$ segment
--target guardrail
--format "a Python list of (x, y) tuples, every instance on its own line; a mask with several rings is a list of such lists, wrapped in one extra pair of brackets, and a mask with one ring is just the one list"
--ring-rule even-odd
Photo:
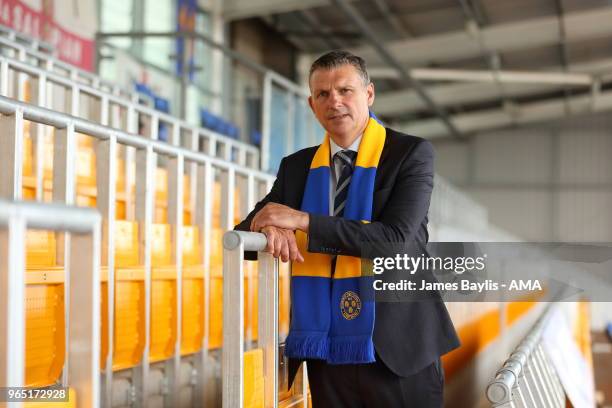
[(542, 346), (541, 339), (549, 317), (555, 305), (551, 304), (527, 335), (511, 354), (502, 367), (496, 374), (494, 379), (487, 386), (486, 395), (492, 407), (511, 408), (519, 407), (523, 408), (556, 407), (562, 408), (566, 407), (566, 397), (558, 375), (550, 362)]
[[(70, 66), (57, 60), (50, 55), (33, 50), (0, 37), (0, 49), (11, 50), (15, 53), (17, 60), (3, 55), (0, 60), (0, 95), (11, 96), (9, 92), (9, 73), (14, 72), (20, 77), (29, 76), (34, 82), (35, 105), (47, 108), (49, 100), (53, 100), (53, 95), (49, 94), (54, 88), (46, 85), (51, 84), (64, 88), (66, 95), (66, 112), (74, 116), (82, 117), (132, 133), (137, 133), (139, 119), (143, 119), (148, 126), (146, 137), (158, 140), (158, 125), (164, 123), (170, 127), (170, 143), (178, 145), (183, 134), (193, 135), (194, 144), (188, 147), (195, 151), (199, 151), (199, 140), (203, 140), (204, 152), (212, 156), (219, 157), (256, 169), (260, 167), (260, 153), (257, 147), (216, 133), (210, 130), (191, 125), (175, 116), (159, 111), (139, 102), (137, 93), (126, 91), (92, 74)], [(14, 81), (17, 87), (15, 98), (24, 101), (23, 80)], [(81, 106), (81, 95), (88, 97), (92, 102), (89, 112)], [(65, 73), (53, 72), (57, 67), (61, 68)], [(27, 63), (28, 59), (36, 61), (35, 65)]]
[(69, 232), (64, 241), (68, 256), (65, 262), (65, 295), (66, 313), (73, 323), (67, 326), (66, 341), (65, 375), (62, 381), (63, 386), (74, 388), (78, 396), (80, 406), (100, 407), (100, 397), (99, 373), (100, 367), (100, 264), (101, 218), (99, 213), (92, 209), (74, 207), (56, 204), (46, 204), (31, 202), (12, 202), (0, 199), (0, 387), (23, 387), (25, 380), (25, 282), (25, 241), (27, 228), (42, 229)]
[(54, 47), (49, 43), (45, 41), (26, 35), (22, 34), (19, 32), (10, 28), (0, 25), (0, 36), (4, 36), (10, 40), (25, 43), (29, 47), (36, 50), (40, 50), (44, 52), (51, 53), (55, 53)]
[(109, 81), (103, 79), (91, 72), (84, 70), (58, 59), (55, 55), (41, 51), (36, 48), (13, 40), (9, 36), (4, 38), (0, 37), (0, 48), (5, 53), (11, 53), (21, 61), (32, 61), (38, 66), (42, 67), (58, 74), (63, 75), (81, 83), (102, 89), (111, 92), (116, 95), (131, 98), (136, 96), (135, 92), (123, 88)]
[[(149, 356), (151, 319), (152, 239), (151, 235), (155, 200), (155, 172), (158, 155), (166, 159), (169, 191), (167, 199), (168, 221), (172, 229), (172, 261), (176, 271), (176, 282), (182, 281), (182, 252), (181, 229), (183, 225), (183, 175), (185, 168), (190, 169), (192, 188), (192, 222), (201, 232), (203, 275), (202, 302), (209, 302), (211, 259), (213, 184), (217, 175), (222, 184), (221, 229), (231, 230), (235, 223), (234, 204), (237, 200), (242, 208), (252, 208), (262, 191), (270, 191), (274, 176), (173, 145), (145, 138), (58, 112), (0, 97), (0, 175), (0, 197), (16, 200), (21, 198), (23, 183), (23, 121), (55, 127), (53, 182), (53, 200), (70, 205), (75, 202), (76, 189), (75, 166), (77, 152), (75, 134), (77, 132), (96, 139), (97, 195), (96, 205), (103, 216), (102, 265), (108, 267), (108, 282), (115, 282), (115, 245), (113, 238), (116, 215), (116, 165), (118, 144), (135, 149), (136, 166), (134, 216), (137, 222), (140, 246), (139, 258), (144, 266), (145, 344), (143, 354), (134, 376), (132, 403), (145, 407), (149, 396)], [(182, 298), (181, 285), (176, 285), (176, 340), (173, 356), (167, 363), (165, 374), (164, 396), (170, 405), (175, 405), (179, 395), (181, 352)], [(114, 285), (108, 284), (108, 347), (106, 367), (112, 367), (114, 326)], [(208, 363), (208, 327), (205, 323), (202, 349), (196, 358), (197, 382), (199, 387), (207, 381), (204, 368)], [(107, 369), (104, 374), (103, 406), (110, 406), (112, 398), (113, 370)], [(199, 388), (195, 396), (196, 404), (202, 405), (207, 391)], [(234, 194), (237, 185), (242, 196), (236, 198)]]
[[(245, 384), (244, 377), (244, 275), (243, 264), (245, 251), (258, 251), (258, 302), (259, 306), (258, 329), (258, 342), (257, 347), (263, 349), (264, 408), (276, 408), (279, 404), (279, 380), (278, 375), (279, 357), (279, 281), (278, 260), (273, 258), (271, 254), (263, 252), (267, 244), (266, 235), (259, 233), (236, 231), (227, 231), (223, 239), (224, 250), (223, 259), (223, 300), (224, 306), (223, 327), (222, 375), (223, 379), (222, 396), (223, 408), (243, 408)], [(308, 389), (306, 371), (302, 370), (301, 378), (296, 383), (302, 385), (301, 394), (293, 403), (301, 403), (304, 408), (308, 406)]]

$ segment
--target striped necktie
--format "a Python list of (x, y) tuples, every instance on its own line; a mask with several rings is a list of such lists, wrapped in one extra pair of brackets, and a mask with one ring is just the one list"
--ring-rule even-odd
[(334, 216), (342, 217), (343, 215), (354, 166), (354, 162), (357, 155), (357, 152), (349, 150), (343, 150), (338, 152), (334, 156), (334, 161), (340, 164), (340, 173), (337, 182), (334, 197)]

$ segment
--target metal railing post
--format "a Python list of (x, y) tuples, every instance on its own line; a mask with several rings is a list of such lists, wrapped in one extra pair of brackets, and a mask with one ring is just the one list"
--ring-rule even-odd
[(0, 115), (0, 166), (2, 177), (0, 177), (0, 197), (13, 199), (17, 199), (21, 198), (22, 191), (23, 151), (23, 132), (24, 126), (23, 117), (23, 113), (19, 108), (11, 115)]
[(208, 366), (208, 343), (210, 328), (210, 308), (212, 304), (210, 301), (210, 272), (212, 216), (212, 203), (214, 176), (214, 171), (210, 163), (197, 166), (197, 191), (195, 197), (195, 204), (192, 208), (195, 218), (195, 222), (201, 232), (202, 261), (204, 270), (203, 285), (203, 291), (204, 329), (201, 354), (198, 359), (197, 368), (200, 377), (196, 387), (196, 397), (194, 401), (197, 406), (205, 406), (209, 399), (209, 395), (213, 394), (209, 389), (209, 374), (211, 371)]
[(70, 240), (71, 255), (65, 278), (70, 290), (68, 305), (70, 319), (68, 341), (68, 356), (67, 384), (75, 388), (81, 406), (100, 407), (100, 331), (101, 327), (100, 264), (100, 231), (101, 221), (99, 215), (91, 235), (71, 234)]
[(270, 253), (258, 253), (258, 284), (259, 294), (258, 347), (263, 348), (264, 359), (263, 364), (264, 370), (263, 374), (264, 378), (264, 406), (267, 408), (278, 408), (278, 392), (279, 382), (278, 375), (279, 359), (278, 314), (279, 308), (278, 263)]
[(108, 306), (107, 335), (108, 353), (106, 357), (104, 380), (105, 385), (103, 399), (105, 407), (110, 408), (112, 399), (114, 336), (115, 275), (115, 269), (114, 260), (115, 252), (114, 248), (115, 244), (114, 238), (116, 205), (117, 153), (116, 136), (112, 135), (108, 140), (97, 140), (96, 145), (96, 171), (97, 193), (96, 204), (105, 221), (102, 233), (102, 245), (101, 250), (102, 262), (107, 268), (107, 300)]
[(22, 216), (9, 219), (5, 229), (0, 224), (0, 357), (0, 387), (19, 387), (24, 386), (25, 378), (25, 236), (26, 223)]
[(223, 336), (222, 359), (222, 406), (226, 408), (238, 408), (244, 406), (244, 283), (243, 257), (244, 245), (242, 240), (233, 248), (225, 245), (225, 238), (224, 241), (223, 266)]
[(260, 167), (263, 171), (269, 171), (269, 152), (271, 144), (271, 133), (272, 91), (272, 79), (270, 74), (266, 73), (263, 84), (262, 111), (262, 133), (260, 153), (260, 158), (261, 162)]
[(144, 281), (144, 288), (145, 298), (144, 302), (145, 316), (145, 344), (139, 368), (134, 369), (134, 384), (136, 392), (135, 403), (137, 407), (147, 407), (149, 371), (149, 356), (151, 341), (151, 297), (152, 277), (151, 254), (151, 232), (153, 219), (155, 192), (155, 173), (157, 157), (152, 148), (148, 147), (144, 149), (138, 149), (136, 153), (136, 176), (139, 181), (136, 185), (136, 216), (138, 223), (140, 250), (139, 258), (144, 267), (145, 276)]
[[(223, 238), (224, 253), (223, 258), (223, 305), (222, 394), (223, 408), (241, 408), (244, 403), (244, 272), (243, 266), (244, 251), (263, 251), (267, 242), (264, 234), (238, 231), (228, 231)], [(278, 376), (276, 372), (278, 365), (278, 271), (276, 261), (270, 256), (260, 253), (260, 295), (265, 295), (264, 299), (259, 298), (264, 311), (260, 321), (259, 344), (264, 346), (264, 396), (267, 407), (277, 407)]]
[(176, 269), (175, 275), (176, 283), (176, 337), (175, 341), (174, 354), (169, 363), (171, 368), (170, 383), (170, 388), (173, 392), (169, 399), (169, 406), (179, 406), (180, 375), (181, 353), (182, 319), (182, 285), (183, 281), (182, 252), (183, 205), (183, 190), (184, 160), (183, 155), (179, 154), (178, 156), (168, 161), (168, 179), (169, 183), (168, 190), (168, 220), (172, 227), (172, 240), (173, 244), (172, 253)]

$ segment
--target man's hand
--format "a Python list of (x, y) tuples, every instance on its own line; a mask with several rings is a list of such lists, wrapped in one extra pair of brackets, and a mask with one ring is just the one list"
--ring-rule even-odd
[(270, 202), (265, 205), (254, 217), (251, 223), (251, 231), (257, 232), (261, 231), (264, 227), (271, 226), (294, 231), (295, 230), (300, 230), (307, 233), (309, 226), (309, 217), (308, 213), (296, 210), (290, 207), (276, 203), (272, 203)]
[(300, 262), (305, 260), (299, 251), (297, 245), (294, 232), (292, 230), (284, 229), (272, 226), (268, 226), (261, 229), (261, 231), (267, 236), (267, 246), (264, 252), (269, 252), (276, 258), (280, 257), (283, 262), (287, 262), (288, 260)]

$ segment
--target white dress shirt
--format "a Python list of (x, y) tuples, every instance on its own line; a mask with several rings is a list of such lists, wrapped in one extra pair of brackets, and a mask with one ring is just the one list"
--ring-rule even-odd
[(361, 135), (346, 149), (342, 148), (335, 143), (331, 137), (329, 138), (330, 146), (330, 162), (333, 166), (334, 171), (330, 171), (330, 181), (329, 204), (329, 215), (332, 216), (334, 215), (334, 197), (337, 181), (340, 175), (341, 169), (341, 164), (334, 160), (334, 155), (338, 152), (344, 150), (351, 150), (357, 152), (359, 148), (363, 135)]

